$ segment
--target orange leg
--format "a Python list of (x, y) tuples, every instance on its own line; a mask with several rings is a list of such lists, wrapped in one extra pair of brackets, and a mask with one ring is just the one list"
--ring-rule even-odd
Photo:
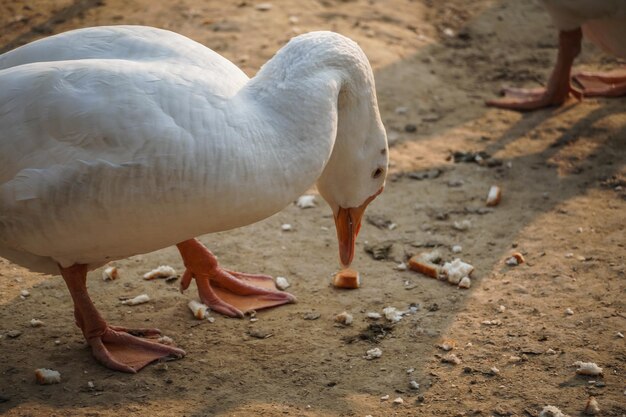
[(545, 88), (525, 89), (507, 88), (503, 89), (504, 98), (490, 100), (485, 103), (489, 106), (515, 110), (527, 111), (552, 106), (558, 106), (564, 103), (571, 94), (577, 98), (581, 99), (581, 93), (572, 87), (570, 83), (570, 78), (571, 70), (574, 60), (580, 52), (582, 36), (581, 28), (570, 31), (563, 31), (559, 32), (559, 49), (556, 63), (549, 80), (548, 84)]
[(98, 312), (88, 294), (86, 286), (87, 266), (78, 264), (66, 268), (59, 268), (69, 290), (74, 303), (74, 311), (76, 323), (81, 329), (86, 340), (91, 347), (93, 356), (104, 365), (112, 369), (125, 372), (135, 373), (150, 363), (161, 358), (170, 357), (180, 358), (186, 354), (183, 350), (141, 338), (140, 336), (154, 336), (160, 334), (159, 329), (130, 329), (108, 325)]
[(626, 69), (625, 69), (608, 72), (579, 72), (573, 75), (573, 79), (583, 87), (583, 95), (588, 96), (617, 97), (626, 95)]
[(244, 313), (251, 310), (258, 310), (295, 302), (295, 297), (289, 293), (277, 291), (272, 278), (266, 275), (249, 274), (231, 271), (219, 267), (217, 258), (195, 238), (179, 243), (177, 246), (184, 262), (186, 270), (181, 281), (181, 291), (187, 289), (192, 279), (195, 277), (201, 301), (215, 311), (231, 317), (243, 317)]

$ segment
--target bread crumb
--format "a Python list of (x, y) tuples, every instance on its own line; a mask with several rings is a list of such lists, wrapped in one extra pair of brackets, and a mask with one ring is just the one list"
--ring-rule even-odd
[(539, 417), (569, 417), (568, 415), (564, 414), (561, 410), (554, 406), (549, 405), (544, 407), (542, 411), (539, 413)]
[(146, 294), (142, 294), (140, 295), (135, 297), (131, 299), (125, 300), (120, 303), (123, 305), (127, 305), (132, 306), (141, 304), (146, 303), (150, 301), (150, 297)]
[(597, 400), (592, 395), (588, 400), (588, 401), (584, 410), (584, 413), (588, 415), (596, 415), (600, 413), (600, 409)]
[(595, 376), (602, 375), (603, 369), (596, 364), (592, 362), (586, 362), (578, 361), (573, 364), (577, 367), (576, 373), (580, 375)]
[(469, 277), (467, 276), (466, 276), (462, 278), (458, 285), (459, 288), (467, 289), (471, 287), (471, 281)]
[(459, 358), (454, 354), (450, 353), (442, 357), (441, 360), (444, 363), (449, 363), (455, 365), (457, 365), (461, 363), (461, 359)]
[(162, 265), (148, 272), (143, 275), (143, 279), (148, 280), (152, 280), (157, 278), (161, 278), (165, 279), (176, 276), (175, 269), (170, 266)]
[(336, 288), (355, 289), (360, 287), (360, 274), (355, 270), (348, 268), (338, 272), (335, 276), (334, 275), (333, 284)]
[(302, 209), (316, 207), (315, 195), (303, 195), (298, 198), (296, 202), (296, 206)]
[(381, 357), (382, 355), (382, 350), (379, 348), (372, 348), (374, 349), (367, 350), (366, 354), (364, 357), (365, 359), (370, 360), (376, 359)]
[(209, 307), (204, 304), (194, 300), (190, 300), (188, 304), (188, 306), (192, 313), (196, 319), (201, 320), (205, 319), (208, 317)]
[(486, 200), (486, 205), (490, 207), (498, 205), (501, 199), (501, 190), (499, 187), (494, 185), (490, 187)]
[(446, 277), (448, 282), (456, 285), (459, 284), (463, 277), (469, 277), (472, 272), (475, 268), (473, 266), (460, 260), (459, 258), (455, 258), (452, 262), (446, 262), (443, 266), (441, 270), (442, 275)]
[(394, 399), (393, 402), (394, 405), (400, 405), (404, 404), (404, 400), (400, 397), (398, 397)]
[(40, 327), (44, 325), (44, 322), (40, 320), (36, 319), (32, 318), (34, 319), (31, 319), (30, 324), (31, 327)]
[(403, 313), (399, 311), (394, 307), (389, 306), (383, 309), (383, 313), (386, 319), (390, 321), (395, 323), (400, 321), (402, 319)]
[(44, 385), (56, 384), (61, 382), (61, 374), (57, 371), (45, 368), (35, 369), (35, 375), (36, 379), (39, 384)]
[(349, 313), (345, 311), (335, 316), (334, 320), (338, 323), (348, 326), (352, 324), (353, 320), (353, 316)]
[(103, 281), (111, 281), (115, 280), (119, 278), (119, 273), (118, 268), (114, 266), (110, 266), (105, 269), (102, 273), (102, 277)]

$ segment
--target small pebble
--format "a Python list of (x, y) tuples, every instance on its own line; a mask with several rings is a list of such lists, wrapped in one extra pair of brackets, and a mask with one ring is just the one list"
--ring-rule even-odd
[(569, 315), (573, 315), (574, 313), (574, 311), (570, 308), (566, 308), (565, 313), (565, 314)]
[(286, 232), (291, 231), (293, 229), (291, 224), (282, 224), (281, 226), (281, 230)]
[(394, 267), (395, 270), (402, 271), (406, 271), (407, 269), (407, 264), (403, 262), (402, 262), (398, 264)]
[(616, 334), (616, 337), (623, 338), (624, 338), (624, 334), (618, 331)]
[(381, 401), (385, 401), (389, 399), (390, 397), (390, 395), (386, 394), (388, 395), (381, 396), (380, 399)]
[(498, 375), (500, 372), (500, 370), (496, 367), (495, 366), (490, 369), (490, 373), (493, 375)]
[(453, 253), (457, 254), (462, 252), (462, 246), (460, 245), (453, 245), (451, 249)]
[(461, 359), (459, 358), (454, 354), (450, 353), (442, 357), (441, 360), (444, 363), (449, 363), (455, 365), (457, 365), (461, 363)]
[(268, 11), (272, 9), (273, 5), (270, 3), (260, 3), (255, 6), (256, 11), (257, 10), (262, 11)]
[(87, 384), (88, 388), (93, 389), (95, 386), (93, 382), (92, 381), (88, 381)]
[(368, 319), (372, 319), (376, 320), (381, 318), (383, 316), (379, 313), (375, 312), (368, 312), (366, 315), (366, 316)]
[(548, 405), (549, 406), (545, 406), (539, 414), (539, 417), (569, 417), (561, 411), (561, 410), (554, 406)]
[(504, 305), (500, 305), (498, 308), (498, 310), (500, 313), (504, 313), (506, 311), (506, 307)]
[(27, 290), (25, 289), (20, 291), (20, 295), (25, 298), (30, 296), (30, 292)]
[(410, 382), (409, 380), (409, 385), (411, 389), (415, 390), (419, 390), (420, 386), (415, 380), (411, 380)]
[(394, 399), (393, 402), (394, 405), (400, 405), (404, 404), (404, 400), (400, 397), (398, 397)]
[(455, 221), (453, 225), (453, 227), (457, 230), (461, 231), (465, 231), (469, 229), (471, 226), (471, 221), (466, 219), (466, 220), (459, 221)]
[(30, 324), (31, 327), (40, 327), (44, 325), (44, 322), (40, 320), (36, 319), (31, 319)]
[(12, 330), (6, 333), (9, 338), (16, 338), (18, 337), (23, 333), (19, 330)]

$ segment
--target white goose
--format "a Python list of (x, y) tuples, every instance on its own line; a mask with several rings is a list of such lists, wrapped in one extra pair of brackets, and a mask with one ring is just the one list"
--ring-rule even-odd
[(559, 31), (559, 49), (556, 63), (546, 87), (533, 89), (504, 88), (505, 98), (490, 100), (486, 104), (496, 107), (519, 110), (532, 110), (544, 107), (562, 105), (571, 94), (579, 98), (583, 96), (600, 96), (613, 97), (626, 95), (626, 70), (618, 70), (610, 72), (579, 72), (572, 77), (582, 86), (582, 92), (572, 87), (570, 81), (571, 69), (574, 61), (580, 52), (582, 36), (586, 37), (605, 51), (621, 58), (626, 58), (626, 0), (541, 0)]
[[(225, 270), (194, 236), (248, 225), (278, 212), (315, 183), (334, 213), (342, 265), (350, 265), (364, 209), (383, 189), (388, 160), (387, 137), (378, 111), (373, 74), (368, 60), (356, 43), (336, 33), (315, 32), (293, 38), (251, 79), (222, 56), (187, 38), (165, 30), (135, 26), (116, 26), (76, 30), (37, 41), (0, 56), (0, 188), (0, 255), (31, 270), (62, 275), (74, 300), (76, 320), (97, 359), (110, 368), (133, 373), (161, 356), (184, 356), (183, 351), (131, 335), (138, 331), (107, 325), (87, 295), (86, 273), (110, 261), (176, 244), (187, 267), (181, 284), (185, 289), (195, 277), (201, 300), (226, 315), (241, 316), (240, 306), (262, 308), (295, 301), (292, 295), (265, 288), (268, 277)], [(139, 333), (152, 335), (157, 329), (141, 329)], [(250, 299), (236, 306), (232, 299)]]

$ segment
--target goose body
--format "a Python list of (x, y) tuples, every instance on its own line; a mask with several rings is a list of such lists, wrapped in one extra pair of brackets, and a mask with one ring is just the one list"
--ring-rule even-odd
[(0, 255), (40, 272), (58, 273), (57, 263), (64, 267), (79, 263), (94, 268), (112, 260), (158, 249), (197, 235), (243, 226), (262, 219), (282, 209), (318, 179), (331, 155), (337, 130), (337, 98), (340, 88), (340, 75), (331, 70), (307, 77), (302, 60), (302, 46), (309, 53), (321, 44), (320, 58), (330, 58), (329, 50), (345, 48), (352, 54), (359, 52), (348, 39), (324, 31), (296, 39), (263, 68), (252, 81), (232, 63), (206, 47), (180, 35), (155, 28), (124, 26), (77, 30), (35, 42), (0, 57), (0, 84), (12, 87), (0, 90)]
[[(547, 10), (559, 32), (558, 55), (552, 72), (545, 88), (524, 89), (507, 87), (502, 90), (504, 98), (488, 100), (486, 105), (503, 108), (526, 111), (563, 104), (571, 95), (580, 100), (583, 96), (597, 96), (614, 97), (626, 95), (626, 70), (618, 70), (610, 72), (580, 72), (572, 74), (572, 66), (581, 49), (583, 35), (605, 51), (621, 58), (626, 58), (626, 0), (540, 0)], [(573, 86), (570, 82), (570, 77), (579, 85)]]
[(608, 53), (626, 59), (626, 0), (541, 0), (550, 15), (555, 26), (562, 31), (570, 31), (581, 27), (585, 37)]
[(116, 26), (76, 30), (37, 41), (0, 56), (0, 97), (0, 256), (36, 271), (61, 274), (72, 296), (76, 321), (95, 356), (104, 366), (132, 373), (165, 356), (183, 357), (185, 351), (138, 337), (159, 334), (157, 329), (128, 329), (107, 324), (87, 295), (86, 272), (107, 262), (176, 244), (186, 268), (180, 283), (183, 291), (195, 279), (201, 301), (212, 309), (229, 316), (242, 317), (245, 310), (272, 307), (296, 301), (291, 294), (277, 291), (270, 276), (236, 272), (220, 267), (214, 255), (193, 237), (251, 224), (281, 210), (314, 183), (331, 208), (335, 217), (341, 263), (348, 266), (353, 258), (355, 241), (366, 206), (383, 190), (388, 160), (387, 140), (377, 107), (373, 74), (364, 52), (351, 40), (331, 32), (315, 32), (292, 39), (251, 79), (226, 59), (194, 41), (166, 30), (136, 26)]

